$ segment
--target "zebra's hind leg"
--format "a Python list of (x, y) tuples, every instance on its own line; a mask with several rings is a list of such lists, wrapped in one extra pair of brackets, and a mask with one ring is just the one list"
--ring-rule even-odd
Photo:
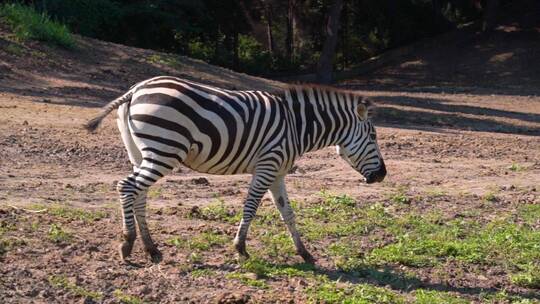
[(136, 222), (139, 229), (140, 235), (143, 242), (144, 249), (154, 263), (159, 263), (162, 259), (162, 255), (155, 245), (152, 239), (146, 220), (146, 202), (147, 192), (145, 192), (140, 194), (134, 204), (134, 209)]
[(313, 257), (305, 247), (302, 241), (299, 233), (296, 227), (295, 220), (295, 216), (288, 199), (285, 185), (284, 180), (284, 176), (279, 176), (271, 186), (270, 190), (274, 203), (278, 209), (280, 213), (282, 219), (285, 223), (290, 233), (295, 245), (297, 254), (301, 256), (306, 263), (314, 264), (316, 260)]
[(246, 249), (246, 242), (247, 234), (250, 224), (256, 213), (261, 199), (272, 183), (275, 177), (273, 173), (259, 171), (259, 173), (255, 173), (252, 179), (246, 200), (244, 205), (243, 214), (236, 236), (234, 240), (234, 245), (241, 259), (248, 259), (249, 255)]
[(131, 253), (136, 236), (135, 225), (135, 218), (138, 225), (146, 252), (149, 253), (153, 261), (157, 262), (161, 260), (161, 254), (157, 249), (152, 240), (145, 218), (146, 197), (147, 189), (163, 176), (171, 171), (173, 167), (159, 161), (149, 158), (145, 158), (139, 167), (134, 168), (134, 172), (126, 178), (119, 182), (117, 187), (122, 205), (123, 225), (123, 241), (119, 248), (121, 258), (124, 262)]
[(134, 209), (133, 206), (136, 199), (139, 194), (140, 190), (134, 182), (133, 174), (117, 183), (117, 191), (119, 192), (120, 200), (122, 207), (123, 231), (122, 239), (123, 240), (119, 247), (120, 256), (122, 261), (126, 262), (126, 258), (131, 254), (136, 236), (134, 213)]

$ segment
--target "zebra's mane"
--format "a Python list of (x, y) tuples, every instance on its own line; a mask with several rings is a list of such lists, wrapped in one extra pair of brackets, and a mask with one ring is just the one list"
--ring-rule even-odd
[[(291, 94), (301, 92), (305, 94), (314, 93), (320, 92), (329, 95), (334, 94), (340, 97), (348, 97), (352, 100), (357, 100), (361, 103), (365, 105), (369, 114), (373, 110), (374, 106), (372, 99), (365, 96), (361, 94), (357, 91), (351, 90), (332, 87), (332, 86), (316, 84), (289, 84), (284, 88), (285, 92)], [(338, 100), (344, 99), (346, 98), (338, 98)]]

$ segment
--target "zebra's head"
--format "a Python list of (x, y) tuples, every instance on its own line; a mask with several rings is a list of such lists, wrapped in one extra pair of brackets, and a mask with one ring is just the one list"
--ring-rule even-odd
[(376, 132), (371, 119), (371, 115), (373, 104), (368, 98), (361, 98), (355, 104), (355, 117), (352, 122), (351, 131), (349, 135), (343, 143), (337, 146), (337, 153), (357, 171), (362, 174), (368, 184), (376, 182), (380, 182), (385, 178), (387, 171), (381, 154), (377, 142)]

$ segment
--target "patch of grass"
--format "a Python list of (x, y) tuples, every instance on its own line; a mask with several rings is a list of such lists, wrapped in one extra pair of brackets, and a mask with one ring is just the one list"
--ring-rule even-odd
[(179, 58), (173, 55), (169, 55), (153, 54), (147, 58), (148, 61), (152, 63), (165, 65), (174, 68), (179, 68), (183, 66), (183, 65)]
[(129, 295), (125, 293), (119, 289), (116, 289), (113, 293), (113, 294), (120, 303), (129, 304), (142, 304), (145, 302), (140, 298), (136, 296), (130, 295)]
[(2, 255), (11, 250), (15, 247), (24, 245), (27, 243), (24, 239), (6, 236), (8, 232), (16, 230), (16, 226), (12, 224), (5, 222), (0, 222), (0, 255)]
[(302, 263), (293, 265), (277, 265), (271, 264), (263, 260), (256, 257), (252, 257), (241, 264), (241, 269), (245, 272), (254, 273), (258, 278), (275, 277), (281, 276), (294, 277), (312, 277), (314, 274), (315, 266), (311, 264)]
[(526, 223), (530, 225), (535, 224), (540, 222), (540, 204), (528, 204), (524, 205), (521, 205), (518, 210), (518, 216), (520, 216)]
[(244, 273), (240, 273), (234, 272), (235, 273), (230, 273), (226, 275), (227, 280), (228, 279), (233, 279), (238, 280), (244, 284), (249, 286), (258, 288), (263, 289), (268, 289), (268, 284), (263, 280), (254, 278), (252, 275)]
[(48, 235), (49, 240), (50, 240), (55, 243), (69, 243), (73, 238), (73, 237), (72, 233), (65, 231), (61, 226), (56, 224), (52, 224), (49, 228)]
[(400, 187), (397, 192), (391, 195), (390, 196), (390, 200), (395, 203), (398, 204), (409, 204), (411, 201), (410, 197), (407, 195), (406, 190), (405, 188), (401, 187)]
[(436, 188), (431, 188), (433, 189), (428, 189), (425, 193), (427, 196), (432, 197), (441, 197), (447, 194), (444, 190)]
[(201, 264), (203, 262), (203, 258), (201, 254), (197, 252), (191, 252), (188, 258), (189, 262), (193, 263), (194, 264)]
[(510, 275), (510, 279), (513, 284), (523, 287), (528, 288), (540, 288), (540, 264), (533, 264), (532, 262), (526, 266), (524, 270), (518, 273)]
[(161, 196), (162, 192), (162, 189), (158, 186), (154, 186), (149, 189), (147, 193), (147, 197), (150, 199), (157, 199)]
[(507, 218), (497, 219), (483, 226), (472, 220), (454, 220), (439, 224), (432, 222), (425, 217), (411, 216), (393, 224), (388, 228), (398, 236), (396, 242), (372, 250), (367, 256), (367, 262), (377, 265), (383, 265), (387, 263), (396, 263), (416, 267), (420, 267), (440, 265), (448, 260), (453, 259), (468, 263), (501, 265), (513, 272), (525, 269), (530, 261), (540, 260), (540, 232), (527, 225), (522, 225), (512, 222), (513, 216), (509, 215)]
[(485, 193), (483, 197), (483, 200), (487, 202), (497, 202), (498, 200), (498, 198), (495, 192), (490, 191), (490, 192)]
[(89, 290), (69, 281), (65, 276), (61, 275), (52, 275), (54, 276), (49, 276), (48, 280), (51, 285), (56, 288), (60, 288), (78, 296), (79, 296), (96, 301), (103, 299), (103, 295), (101, 292)]
[(325, 190), (321, 190), (319, 194), (321, 195), (324, 200), (324, 203), (333, 206), (345, 206), (352, 207), (356, 205), (356, 201), (351, 197), (347, 195), (338, 195), (330, 193)]
[(0, 6), (0, 15), (10, 26), (13, 30), (16, 37), (21, 40), (25, 40), (30, 39), (44, 41), (54, 45), (69, 49), (73, 48), (75, 45), (75, 41), (67, 27), (64, 24), (54, 21), (46, 14), (37, 12), (34, 8), (18, 3), (5, 3)]
[(11, 43), (4, 49), (9, 53), (10, 53), (14, 55), (20, 56), (24, 54), (24, 49), (20, 45), (12, 43)]
[(522, 297), (522, 296), (508, 294), (505, 290), (503, 290), (496, 293), (481, 293), (480, 298), (482, 299), (482, 303), (488, 303), (497, 304), (501, 303), (524, 304), (531, 304), (535, 303), (536, 304), (540, 303), (540, 301), (532, 299)]
[(462, 298), (456, 297), (451, 294), (447, 292), (438, 291), (434, 290), (427, 290), (419, 289), (415, 291), (416, 300), (415, 303), (420, 304), (430, 304), (434, 303), (445, 304), (463, 304), (470, 303), (470, 301)]
[(217, 221), (225, 222), (233, 224), (239, 222), (241, 218), (241, 214), (235, 212), (227, 207), (221, 199), (218, 199), (217, 201), (210, 204), (204, 207), (199, 209), (199, 211), (191, 214), (191, 217)]
[(70, 220), (78, 220), (83, 221), (88, 223), (96, 221), (103, 218), (107, 217), (107, 213), (103, 211), (93, 211), (72, 207), (67, 205), (55, 204), (46, 205), (44, 204), (35, 204), (28, 207), (32, 210), (46, 210), (47, 213), (54, 216)]
[(264, 249), (265, 253), (274, 258), (284, 258), (289, 257), (295, 255), (295, 249), (294, 244), (292, 240), (288, 231), (277, 232), (276, 230), (270, 228), (264, 230), (261, 234), (257, 236), (261, 241), (264, 245)]
[(520, 172), (525, 170), (525, 167), (517, 163), (513, 163), (508, 169), (511, 171), (516, 172)]
[(215, 275), (216, 272), (212, 270), (208, 269), (195, 269), (190, 272), (190, 274), (193, 278), (206, 277)]
[(27, 244), (26, 240), (19, 238), (11, 238), (5, 237), (0, 235), (0, 255), (2, 255), (16, 247), (25, 245)]
[(316, 303), (368, 303), (390, 303), (394, 304), (401, 303), (405, 303), (405, 299), (399, 294), (389, 290), (367, 284), (350, 284), (334, 282), (327, 282), (308, 289), (307, 293), (310, 301)]
[(192, 238), (188, 239), (177, 237), (170, 238), (168, 242), (173, 245), (179, 248), (189, 249), (191, 250), (202, 251), (210, 249), (211, 247), (224, 245), (229, 239), (227, 236), (215, 233), (216, 232), (207, 231), (200, 234)]

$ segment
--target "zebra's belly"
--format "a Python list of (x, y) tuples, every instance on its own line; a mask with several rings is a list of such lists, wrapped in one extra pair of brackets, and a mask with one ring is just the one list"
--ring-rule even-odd
[(183, 163), (183, 165), (195, 171), (202, 173), (206, 173), (220, 175), (228, 175), (253, 173), (255, 165), (255, 161), (248, 159), (240, 159), (241, 156), (229, 155), (222, 155), (216, 158), (207, 159), (199, 153), (194, 153), (194, 150), (189, 152), (186, 159)]

